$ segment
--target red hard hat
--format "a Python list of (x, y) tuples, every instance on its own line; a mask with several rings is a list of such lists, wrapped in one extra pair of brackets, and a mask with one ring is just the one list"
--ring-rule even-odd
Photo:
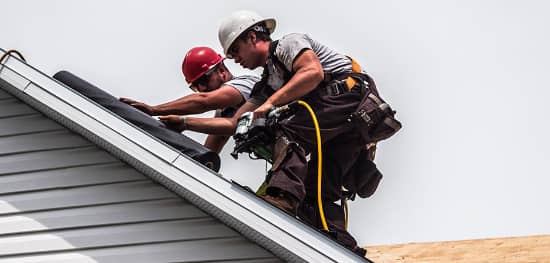
[(186, 81), (189, 83), (191, 83), (198, 79), (207, 72), (218, 64), (223, 61), (224, 58), (214, 50), (208, 47), (195, 47), (188, 51), (183, 61), (182, 66), (182, 71)]

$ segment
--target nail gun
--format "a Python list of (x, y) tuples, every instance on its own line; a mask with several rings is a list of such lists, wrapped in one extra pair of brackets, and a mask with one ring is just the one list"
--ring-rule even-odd
[(275, 127), (280, 121), (289, 117), (295, 113), (296, 109), (296, 102), (291, 102), (291, 103), (278, 107), (272, 108), (267, 114), (265, 118), (258, 118), (254, 119), (253, 112), (244, 112), (238, 120), (236, 131), (233, 137), (235, 142), (235, 146), (231, 156), (236, 159), (238, 159), (238, 153), (249, 153), (249, 156), (253, 159), (264, 159), (271, 163), (273, 162), (272, 147), (275, 141)]

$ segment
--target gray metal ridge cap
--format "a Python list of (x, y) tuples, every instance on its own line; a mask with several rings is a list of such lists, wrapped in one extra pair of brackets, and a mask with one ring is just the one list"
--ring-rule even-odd
[(250, 239), (287, 261), (318, 262), (363, 262), (367, 261), (313, 229), (298, 221), (205, 167), (121, 118), (15, 57), (9, 56), (2, 64), (0, 70), (0, 78), (9, 84), (3, 86), (14, 95), (70, 129), (84, 136), (116, 156), (157, 181)]

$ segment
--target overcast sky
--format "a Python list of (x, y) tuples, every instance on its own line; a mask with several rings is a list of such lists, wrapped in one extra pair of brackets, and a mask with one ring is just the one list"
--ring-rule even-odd
[[(118, 97), (126, 96), (152, 104), (164, 102), (189, 93), (180, 68), (184, 53), (193, 46), (208, 45), (221, 52), (217, 37), (217, 29), (222, 19), (234, 11), (248, 9), (278, 20), (274, 39), (295, 32), (304, 33), (342, 53), (352, 56), (374, 77), (383, 96), (396, 110), (405, 127), (396, 136), (380, 144), (376, 162), (385, 176), (373, 198), (357, 200), (351, 204), (350, 230), (362, 245), (370, 245), (542, 234), (550, 234), (550, 170), (547, 166), (550, 160), (549, 87), (547, 77), (550, 66), (549, 4), (545, 1), (502, 1), (484, 0), (441, 1), (433, 0), (401, 1), (392, 0), (376, 1), (127, 1), (51, 1), (1, 0), (0, 31), (0, 48), (16, 49), (23, 53), (30, 64), (50, 75), (60, 70), (68, 70)], [(243, 154), (237, 162), (228, 155), (234, 145), (229, 144), (221, 155), (223, 175), (255, 188), (263, 178), (266, 167), (264, 162), (248, 160)], [(228, 61), (228, 65), (235, 74), (251, 73)], [(204, 135), (185, 133), (202, 142)]]

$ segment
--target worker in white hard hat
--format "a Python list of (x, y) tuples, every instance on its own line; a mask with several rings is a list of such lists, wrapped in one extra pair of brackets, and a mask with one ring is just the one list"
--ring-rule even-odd
[[(316, 164), (319, 157), (314, 126), (311, 115), (305, 108), (301, 108), (292, 116), (278, 123), (277, 137), (273, 149), (273, 164), (269, 172), (266, 193), (262, 198), (281, 209), (300, 218), (314, 227), (326, 230), (339, 242), (363, 257), (367, 251), (357, 246), (357, 242), (346, 229), (344, 207), (334, 203), (348, 196), (349, 191), (343, 191), (343, 186), (363, 198), (372, 195), (382, 176), (369, 158), (367, 145), (371, 142), (360, 121), (370, 116), (358, 112), (372, 96), (375, 101), (371, 103), (378, 108), (378, 93), (372, 79), (364, 72), (356, 61), (329, 48), (305, 34), (288, 34), (277, 40), (272, 40), (270, 36), (276, 25), (275, 19), (263, 17), (252, 11), (240, 11), (234, 13), (222, 22), (218, 32), (219, 40), (226, 56), (247, 69), (263, 68), (262, 79), (255, 85), (247, 102), (242, 105), (233, 118), (181, 118), (177, 116), (165, 116), (160, 119), (173, 129), (187, 129), (202, 132), (221, 134), (234, 134), (239, 117), (244, 113), (253, 111), (255, 118), (264, 117), (270, 109), (298, 100), (306, 103), (317, 116), (322, 142), (322, 198), (317, 199), (317, 173)], [(399, 125), (390, 129), (389, 136), (399, 129)], [(387, 115), (393, 118), (394, 112)]]

